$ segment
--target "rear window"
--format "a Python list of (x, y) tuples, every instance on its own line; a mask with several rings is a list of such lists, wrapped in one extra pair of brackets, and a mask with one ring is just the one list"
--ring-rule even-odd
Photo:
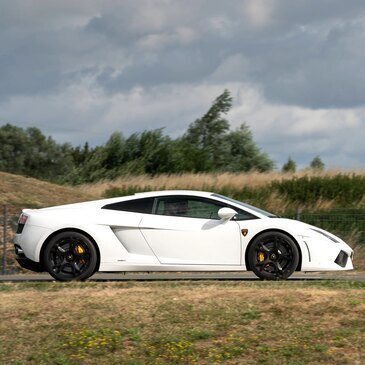
[(152, 210), (154, 201), (154, 198), (141, 198), (143, 199), (138, 199), (126, 201), (119, 202), (106, 205), (101, 209), (104, 209), (132, 212), (148, 214), (152, 214)]

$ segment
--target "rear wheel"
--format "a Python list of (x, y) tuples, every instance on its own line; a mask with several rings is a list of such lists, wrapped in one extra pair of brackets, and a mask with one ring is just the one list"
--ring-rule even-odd
[(43, 260), (46, 270), (56, 279), (61, 281), (84, 280), (91, 276), (95, 271), (97, 264), (97, 252), (94, 245), (90, 239), (81, 233), (70, 231), (66, 231), (58, 234), (50, 240), (45, 249), (43, 255)]
[(252, 271), (261, 279), (272, 280), (287, 279), (297, 268), (299, 260), (299, 252), (294, 240), (282, 232), (266, 232), (256, 237), (249, 249), (248, 254), (248, 263)]

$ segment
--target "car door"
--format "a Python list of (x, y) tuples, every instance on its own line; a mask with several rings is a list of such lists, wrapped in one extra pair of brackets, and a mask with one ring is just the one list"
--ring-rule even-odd
[(160, 262), (164, 264), (207, 265), (241, 265), (241, 239), (240, 228), (237, 222), (219, 220), (218, 211), (224, 204), (206, 198), (183, 196), (167, 196), (155, 199), (154, 214), (150, 215), (144, 215), (140, 223), (140, 229), (150, 247)]

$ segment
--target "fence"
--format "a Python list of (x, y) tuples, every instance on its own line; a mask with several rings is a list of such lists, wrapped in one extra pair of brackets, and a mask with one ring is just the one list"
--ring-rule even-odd
[[(299, 220), (320, 227), (336, 234), (345, 240), (353, 247), (365, 247), (365, 208), (363, 209), (338, 209), (316, 212), (315, 213), (303, 211), (299, 209), (293, 212), (288, 212), (285, 217)], [(0, 257), (1, 261), (0, 268), (0, 273), (4, 275), (19, 272), (22, 270), (16, 263), (13, 247), (13, 240), (17, 225), (17, 222), (20, 211), (15, 207), (8, 205), (3, 205), (0, 214)]]
[(365, 209), (337, 209), (318, 211), (314, 212), (302, 211), (298, 209), (294, 212), (285, 215), (286, 217), (296, 219), (329, 231), (337, 235), (347, 241), (350, 240), (351, 245), (363, 244), (365, 247)]
[(10, 205), (4, 205), (0, 207), (1, 211), (0, 212), (0, 257), (1, 261), (0, 266), (0, 274), (3, 275), (21, 271), (20, 270), (15, 262), (15, 258), (13, 246), (13, 240), (17, 225), (17, 223), (20, 212), (18, 209)]

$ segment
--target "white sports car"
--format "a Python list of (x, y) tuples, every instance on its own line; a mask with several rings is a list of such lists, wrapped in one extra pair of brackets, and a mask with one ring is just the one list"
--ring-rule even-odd
[(251, 270), (261, 279), (286, 279), (295, 271), (353, 270), (352, 260), (353, 251), (345, 242), (331, 233), (298, 221), (281, 218), (257, 208), (218, 194), (196, 191), (160, 191), (136, 194), (129, 196), (33, 210), (25, 209), (19, 219), (15, 242), (15, 251), (19, 265), (34, 271), (47, 271), (58, 280), (84, 280), (98, 271), (110, 272), (143, 271), (240, 271)]

